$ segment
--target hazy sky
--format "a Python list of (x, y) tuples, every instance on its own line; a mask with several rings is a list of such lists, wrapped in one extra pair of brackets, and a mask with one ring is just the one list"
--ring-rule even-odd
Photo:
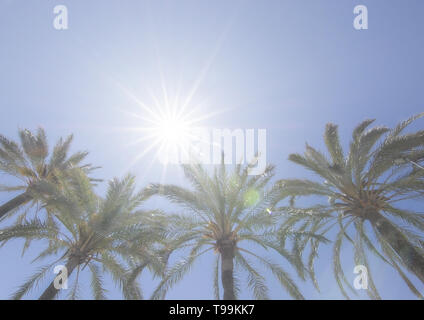
[[(130, 172), (137, 174), (139, 188), (150, 182), (182, 182), (179, 167), (169, 165), (165, 174), (163, 165), (152, 160), (154, 151), (134, 161), (149, 146), (149, 141), (131, 144), (140, 134), (125, 129), (146, 124), (130, 113), (146, 116), (131, 95), (154, 109), (156, 99), (161, 103), (179, 93), (180, 99), (189, 101), (188, 108), (196, 108), (198, 114), (218, 113), (200, 122), (206, 126), (220, 128), (262, 128), (267, 130), (267, 160), (277, 166), (277, 178), (306, 177), (307, 172), (286, 160), (288, 153), (303, 152), (305, 142), (323, 150), (322, 134), (327, 121), (339, 124), (343, 144), (347, 147), (353, 126), (367, 118), (377, 118), (377, 123), (390, 126), (423, 110), (424, 72), (423, 20), (424, 4), (423, 0), (348, 0), (186, 1), (130, 1), (0, 0), (0, 133), (16, 140), (18, 128), (45, 127), (51, 146), (58, 137), (73, 133), (75, 137), (73, 150), (90, 150), (89, 161), (102, 167), (96, 175), (106, 180)], [(41, 247), (37, 244), (21, 259), (22, 242), (14, 241), (1, 248), (0, 281), (0, 298), (6, 298), (42, 264), (29, 264)], [(169, 293), (168, 299), (213, 298), (211, 254), (198, 261), (188, 276)], [(323, 250), (317, 266), (322, 291), (319, 295), (309, 283), (298, 282), (306, 298), (342, 298), (333, 277), (329, 250)], [(375, 281), (383, 298), (399, 299), (414, 298), (407, 288), (388, 267), (376, 262), (374, 269), (376, 276)], [(53, 8), (60, 4), (67, 5), (69, 16), (69, 29), (60, 31), (53, 29)], [(369, 29), (358, 31), (353, 28), (353, 8), (360, 3), (368, 6)], [(288, 299), (286, 292), (273, 280), (269, 282), (272, 299)], [(155, 285), (148, 274), (142, 276), (142, 286), (147, 298)], [(354, 279), (352, 259), (343, 260), (348, 279)], [(111, 298), (120, 298), (119, 290), (109, 284)], [(155, 200), (149, 204), (167, 209), (166, 202)], [(46, 281), (28, 297), (35, 298), (46, 285)], [(11, 198), (13, 194), (0, 194), (1, 203)], [(273, 255), (274, 259), (289, 268), (281, 258)], [(2, 175), (0, 183), (13, 182)], [(105, 183), (97, 189), (102, 193), (105, 188)], [(243, 291), (241, 298), (251, 297)], [(423, 120), (413, 128), (422, 127)]]

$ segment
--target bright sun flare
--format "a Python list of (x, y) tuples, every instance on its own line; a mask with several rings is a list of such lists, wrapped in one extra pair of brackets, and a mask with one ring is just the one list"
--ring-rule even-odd
[(128, 143), (129, 146), (139, 145), (141, 151), (129, 163), (128, 170), (139, 160), (148, 154), (151, 160), (149, 166), (158, 161), (165, 165), (163, 174), (165, 174), (167, 164), (176, 164), (181, 157), (190, 157), (192, 152), (191, 145), (194, 139), (199, 141), (199, 136), (194, 134), (195, 130), (203, 127), (202, 122), (224, 111), (215, 109), (214, 111), (204, 112), (211, 107), (206, 105), (206, 101), (194, 101), (193, 97), (195, 90), (193, 90), (183, 100), (178, 92), (172, 99), (168, 94), (167, 90), (163, 87), (163, 96), (156, 97), (151, 92), (151, 103), (147, 103), (142, 101), (132, 92), (118, 83), (116, 83), (124, 92), (126, 96), (132, 99), (139, 108), (136, 112), (125, 111), (128, 115), (141, 121), (139, 125), (135, 127), (128, 127), (124, 129), (134, 131), (138, 133), (136, 139)]
[(175, 157), (179, 157), (186, 152), (190, 144), (193, 126), (196, 121), (191, 119), (187, 115), (184, 117), (173, 112), (167, 111), (169, 112), (159, 112), (146, 119), (149, 123), (149, 125), (139, 129), (144, 132), (142, 140), (148, 141), (148, 146), (143, 154), (152, 149), (156, 149), (156, 153), (154, 158), (165, 164), (172, 162)]
[(138, 145), (143, 143), (142, 151), (131, 161), (130, 167), (147, 154), (153, 152), (153, 156), (148, 156), (152, 159), (151, 164), (158, 161), (164, 164), (171, 164), (178, 163), (178, 159), (189, 156), (191, 143), (198, 138), (193, 135), (194, 129), (201, 127), (202, 121), (209, 118), (218, 112), (205, 114), (201, 107), (190, 107), (187, 102), (183, 103), (177, 99), (171, 103), (170, 102), (161, 104), (155, 99), (155, 105), (149, 107), (132, 95), (131, 96), (141, 108), (138, 113), (128, 113), (132, 116), (141, 120), (139, 127), (126, 128), (133, 131), (140, 132), (139, 137), (129, 145)]
[(177, 157), (177, 158), (188, 152), (189, 147), (192, 136), (191, 130), (193, 129), (192, 125), (193, 121), (172, 113), (165, 113), (158, 117), (158, 119), (154, 122), (152, 127), (146, 130), (150, 133), (152, 145), (156, 145), (157, 150), (156, 157), (163, 163), (167, 163), (172, 162), (172, 158)]
[(190, 137), (190, 133), (191, 127), (189, 122), (175, 116), (170, 115), (166, 115), (158, 122), (157, 126), (152, 128), (152, 129), (159, 140), (164, 144), (168, 144), (172, 145), (181, 146), (187, 143)]

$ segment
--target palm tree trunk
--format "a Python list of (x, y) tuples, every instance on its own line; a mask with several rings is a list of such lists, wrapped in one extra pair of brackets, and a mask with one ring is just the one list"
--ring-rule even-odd
[(10, 200), (1, 206), (0, 207), (0, 218), (1, 218), (9, 212), (14, 209), (31, 200), (33, 198), (32, 197), (29, 193), (25, 192)]
[(377, 212), (375, 212), (370, 215), (369, 220), (377, 230), (384, 239), (389, 243), (393, 250), (397, 253), (409, 270), (413, 273), (424, 283), (424, 257), (392, 223), (382, 215)]
[(233, 262), (234, 256), (234, 249), (228, 246), (223, 248), (221, 252), (221, 280), (224, 291), (223, 300), (235, 300), (234, 285), (234, 281), (233, 274), (234, 266)]
[[(54, 283), (54, 279), (49, 286), (43, 293), (39, 298), (38, 300), (53, 300), (56, 296), (58, 293), (60, 289), (56, 289)], [(70, 258), (67, 263), (65, 267), (67, 268), (67, 276), (69, 279), (69, 277), (75, 268), (79, 265), (79, 261), (78, 258)]]

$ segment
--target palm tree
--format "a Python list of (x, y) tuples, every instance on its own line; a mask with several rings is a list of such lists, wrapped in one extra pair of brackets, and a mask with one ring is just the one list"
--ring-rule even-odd
[(62, 138), (57, 142), (49, 159), (48, 160), (49, 153), (46, 135), (43, 129), (39, 128), (35, 135), (28, 130), (19, 130), (20, 146), (16, 142), (9, 140), (0, 134), (0, 172), (8, 174), (23, 182), (16, 186), (8, 186), (0, 185), (0, 191), (5, 191), (10, 192), (19, 191), (23, 192), (1, 206), (0, 207), (0, 219), (9, 213), (34, 200), (33, 193), (40, 181), (46, 180), (52, 182), (56, 181), (56, 175), (60, 172), (63, 176), (69, 170), (75, 167), (79, 167), (87, 173), (91, 172), (95, 168), (90, 165), (80, 165), (89, 152), (76, 152), (68, 157), (69, 149), (73, 138), (72, 134), (63, 140)]
[[(185, 231), (186, 231), (187, 225), (181, 225), (181, 219), (177, 216), (168, 214), (163, 222), (164, 229), (167, 230), (165, 237), (150, 245), (149, 251), (149, 255), (143, 255), (143, 259), (139, 256), (134, 262), (130, 260), (129, 267), (129, 275), (127, 279), (126, 285), (130, 287), (133, 286), (137, 287), (137, 282), (138, 278), (145, 269), (149, 268), (154, 277), (158, 276), (163, 277), (171, 255), (172, 254), (183, 247), (187, 246), (186, 242), (188, 241)], [(159, 259), (159, 264), (160, 268), (157, 268), (157, 259)], [(149, 257), (154, 257), (153, 264)], [(175, 228), (181, 228), (178, 230)]]
[[(43, 200), (49, 208), (53, 210), (55, 216), (60, 223), (61, 228), (57, 229), (50, 224), (44, 223), (36, 219), (9, 227), (0, 232), (0, 241), (5, 242), (15, 238), (34, 239), (46, 239), (51, 240), (48, 246), (35, 260), (60, 254), (60, 258), (41, 269), (17, 290), (12, 298), (20, 299), (40, 281), (51, 267), (61, 262), (65, 265), (68, 277), (76, 270), (77, 275), (69, 296), (73, 299), (77, 298), (79, 273), (87, 266), (91, 273), (92, 278), (91, 285), (94, 299), (105, 299), (105, 294), (100, 267), (111, 274), (112, 278), (120, 285), (125, 299), (138, 299), (142, 297), (141, 292), (131, 279), (132, 273), (130, 267), (146, 261), (159, 273), (162, 266), (161, 259), (149, 248), (152, 244), (165, 236), (165, 231), (162, 224), (163, 217), (158, 211), (144, 211), (136, 209), (148, 198), (143, 191), (134, 194), (134, 176), (126, 176), (123, 180), (114, 179), (110, 181), (106, 197), (102, 199), (95, 195), (93, 188), (89, 180), (81, 170), (75, 168), (72, 173), (66, 177), (66, 181), (61, 181), (61, 189), (54, 183), (44, 182), (41, 187), (43, 194), (49, 194)], [(52, 282), (42, 294), (39, 299), (54, 299), (59, 291)]]
[(264, 276), (251, 264), (246, 255), (254, 258), (271, 271), (293, 298), (300, 299), (304, 298), (287, 272), (277, 264), (259, 254), (252, 252), (250, 247), (240, 247), (241, 242), (248, 242), (266, 249), (272, 249), (285, 257), (298, 271), (299, 275), (303, 274), (303, 266), (289, 253), (279, 247), (273, 236), (278, 215), (271, 214), (278, 193), (278, 189), (271, 188), (267, 191), (266, 187), (273, 174), (273, 166), (268, 166), (263, 176), (248, 176), (249, 165), (244, 168), (238, 164), (233, 172), (227, 173), (225, 165), (223, 163), (210, 175), (200, 164), (183, 165), (183, 172), (193, 188), (187, 189), (179, 186), (154, 184), (150, 186), (150, 192), (159, 194), (187, 210), (187, 214), (171, 217), (170, 225), (174, 226), (169, 232), (175, 237), (174, 250), (177, 243), (179, 248), (189, 249), (190, 253), (187, 257), (169, 268), (159, 285), (152, 295), (152, 299), (162, 299), (169, 288), (182, 278), (197, 258), (207, 252), (214, 251), (216, 255), (214, 267), (214, 289), (216, 300), (220, 295), (219, 272), (221, 273), (221, 282), (223, 289), (223, 299), (227, 300), (236, 299), (238, 290), (236, 272), (245, 271), (248, 276), (248, 285), (257, 299), (268, 299), (268, 292)]
[[(407, 156), (416, 162), (424, 159), (424, 131), (406, 134), (402, 133), (407, 126), (424, 114), (424, 112), (398, 124), (393, 130), (383, 127), (376, 127), (366, 130), (374, 120), (367, 120), (361, 123), (354, 129), (349, 152), (345, 155), (340, 144), (337, 126), (331, 123), (326, 126), (324, 140), (331, 159), (307, 144), (305, 155), (293, 154), (289, 155), (290, 160), (306, 168), (321, 178), (323, 182), (317, 182), (309, 180), (289, 179), (279, 181), (283, 198), (291, 198), (292, 202), (296, 196), (312, 196), (315, 201), (322, 197), (328, 198), (328, 203), (319, 202), (315, 205), (303, 208), (281, 207), (280, 210), (293, 214), (283, 225), (282, 230), (290, 229), (297, 225), (300, 231), (328, 233), (335, 225), (338, 229), (333, 248), (333, 268), (336, 279), (343, 294), (348, 297), (343, 285), (351, 288), (344, 275), (340, 261), (340, 253), (343, 241), (347, 239), (353, 245), (355, 263), (365, 265), (370, 273), (366, 251), (371, 252), (397, 270), (402, 278), (417, 296), (422, 297), (405, 273), (403, 269), (407, 269), (424, 282), (424, 272), (423, 239), (421, 233), (424, 229), (424, 215), (401, 207), (402, 201), (421, 198), (424, 194), (424, 171), (408, 162), (397, 160)], [(314, 260), (317, 254), (318, 244), (315, 239), (310, 239), (311, 249), (308, 266), (316, 284), (313, 268)], [(368, 294), (373, 298), (380, 298), (373, 282), (369, 277), (369, 287)], [(304, 240), (300, 242), (302, 251), (308, 241)]]

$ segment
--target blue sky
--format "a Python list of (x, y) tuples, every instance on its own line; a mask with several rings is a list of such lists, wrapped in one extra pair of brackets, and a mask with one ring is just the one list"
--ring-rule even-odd
[[(171, 96), (179, 91), (204, 113), (220, 112), (201, 123), (215, 128), (267, 128), (267, 160), (277, 166), (277, 178), (306, 177), (305, 171), (287, 161), (288, 154), (303, 151), (305, 142), (324, 150), (322, 135), (326, 122), (338, 123), (345, 147), (354, 125), (367, 118), (377, 118), (377, 123), (390, 126), (423, 110), (423, 59), (424, 3), (420, 0), (397, 1), (391, 0), (347, 0), (187, 1), (99, 1), (49, 1), (0, 0), (0, 133), (17, 139), (17, 128), (45, 127), (51, 144), (59, 137), (72, 133), (75, 137), (73, 149), (90, 151), (89, 162), (102, 166), (97, 175), (107, 180), (130, 171), (138, 176), (138, 187), (158, 181), (173, 183), (182, 181), (179, 168), (171, 165), (164, 176), (162, 164), (153, 162), (151, 152), (130, 166), (133, 159), (147, 147), (146, 143), (129, 145), (136, 135), (124, 128), (144, 125), (129, 112), (143, 112), (122, 88), (126, 88), (146, 104), (153, 105), (152, 95), (163, 100), (163, 86)], [(5, 298), (38, 267), (30, 263), (40, 246), (35, 246), (21, 259), (19, 242), (12, 242), (1, 248), (2, 262), (0, 266), (0, 298)], [(168, 294), (168, 299), (212, 298), (212, 258), (206, 257), (195, 266), (190, 274)], [(331, 274), (329, 250), (323, 252), (318, 263), (318, 278), (323, 288), (320, 296), (308, 282), (300, 285), (306, 298), (341, 298)], [(375, 280), (383, 298), (402, 299), (414, 297), (390, 269), (377, 263)], [(69, 30), (60, 31), (53, 29), (53, 7), (59, 4), (67, 5), (69, 15)], [(368, 6), (369, 29), (360, 31), (353, 29), (353, 8), (360, 3)], [(271, 297), (283, 300), (289, 296), (274, 281), (270, 281)], [(147, 297), (154, 284), (147, 275), (142, 277), (143, 287)], [(167, 204), (155, 199), (150, 205), (167, 209)], [(119, 298), (119, 291), (111, 286), (110, 297)], [(12, 194), (0, 194), (1, 203), (11, 198)], [(346, 270), (354, 270), (350, 260), (346, 259)], [(8, 177), (1, 176), (1, 183), (12, 182)], [(100, 193), (105, 190), (104, 185), (98, 188)], [(28, 297), (37, 297), (38, 290)], [(412, 128), (422, 127), (422, 121)], [(353, 280), (353, 272), (347, 276)]]

